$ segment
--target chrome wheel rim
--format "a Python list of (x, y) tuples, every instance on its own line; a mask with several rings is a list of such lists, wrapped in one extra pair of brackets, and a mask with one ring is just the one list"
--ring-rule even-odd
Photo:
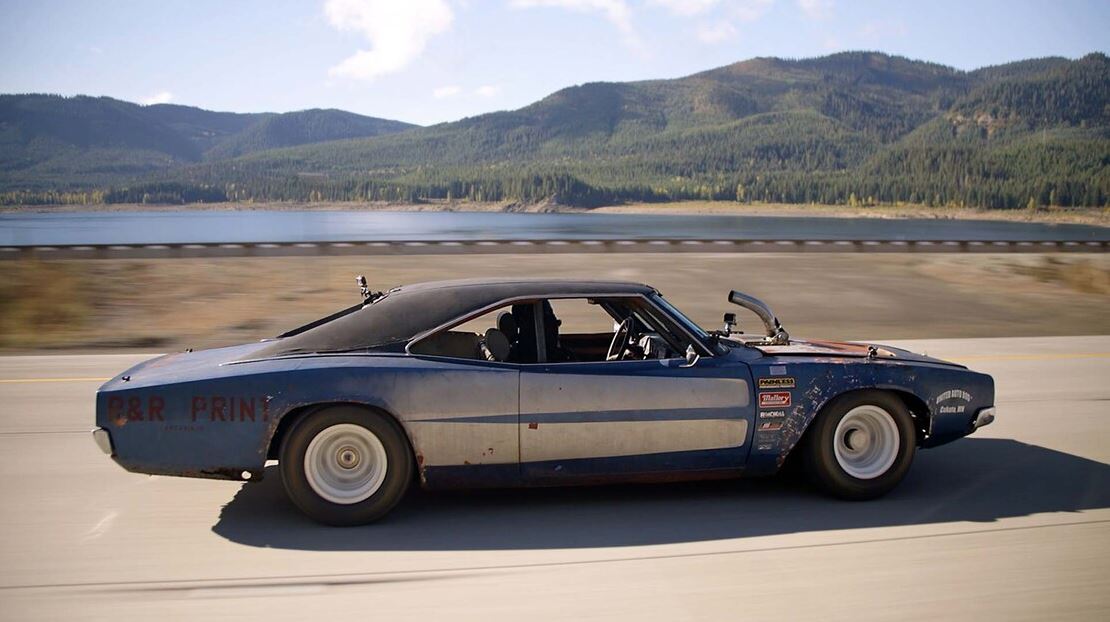
[(898, 427), (892, 416), (886, 410), (874, 405), (864, 405), (851, 409), (838, 423), (834, 437), (834, 451), (837, 462), (844, 471), (853, 477), (860, 479), (874, 479), (886, 473), (896, 460), (900, 443)]
[(337, 424), (324, 429), (313, 438), (305, 452), (304, 469), (308, 483), (319, 496), (330, 502), (344, 505), (357, 503), (370, 497), (381, 487), (387, 473), (388, 461), (384, 446), (375, 434), (366, 428), (355, 424)]

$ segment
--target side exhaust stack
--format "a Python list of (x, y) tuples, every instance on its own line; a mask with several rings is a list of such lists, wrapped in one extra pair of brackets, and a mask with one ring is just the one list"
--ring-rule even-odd
[(756, 298), (738, 291), (732, 290), (728, 298), (729, 302), (745, 308), (756, 314), (762, 321), (765, 327), (765, 337), (767, 345), (789, 345), (789, 336), (771, 309), (763, 302)]

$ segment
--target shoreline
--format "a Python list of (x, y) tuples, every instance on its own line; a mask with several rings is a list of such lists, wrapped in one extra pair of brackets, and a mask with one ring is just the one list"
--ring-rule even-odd
[(1110, 226), (1110, 208), (1046, 208), (1038, 211), (1020, 210), (992, 210), (914, 205), (859, 207), (819, 204), (739, 203), (703, 201), (687, 201), (667, 203), (636, 203), (585, 208), (548, 203), (524, 204), (509, 202), (486, 203), (432, 201), (418, 204), (375, 202), (293, 202), (158, 204), (56, 205), (17, 205), (0, 207), (0, 213), (62, 213), (204, 211), (434, 212), (521, 213), (552, 213), (597, 214), (777, 217), (798, 218), (816, 217), (831, 218), (907, 220), (913, 219), (987, 221)]

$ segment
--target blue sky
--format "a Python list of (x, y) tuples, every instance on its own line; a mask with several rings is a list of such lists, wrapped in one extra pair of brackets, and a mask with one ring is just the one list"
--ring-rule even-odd
[(811, 57), (843, 50), (877, 50), (969, 69), (1026, 58), (1056, 55), (1074, 58), (1093, 51), (1107, 52), (1110, 39), (1110, 1), (935, 0), (914, 2), (867, 0), (105, 0), (0, 0), (0, 91), (105, 95), (144, 103), (164, 101), (239, 112), (334, 108), (424, 124), (452, 120), (494, 110), (519, 108), (565, 86), (600, 80), (620, 81), (681, 76), (756, 56)]

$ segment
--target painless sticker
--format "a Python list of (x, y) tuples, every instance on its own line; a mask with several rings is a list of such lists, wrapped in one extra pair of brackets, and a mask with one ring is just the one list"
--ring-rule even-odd
[(759, 394), (759, 408), (782, 408), (791, 406), (791, 394), (788, 392), (764, 392)]
[(758, 379), (758, 387), (761, 389), (772, 389), (795, 388), (795, 379), (792, 377), (771, 377), (769, 378), (762, 378)]
[(758, 414), (760, 419), (772, 419), (785, 418), (786, 414), (785, 410), (770, 410), (766, 411), (762, 411)]

